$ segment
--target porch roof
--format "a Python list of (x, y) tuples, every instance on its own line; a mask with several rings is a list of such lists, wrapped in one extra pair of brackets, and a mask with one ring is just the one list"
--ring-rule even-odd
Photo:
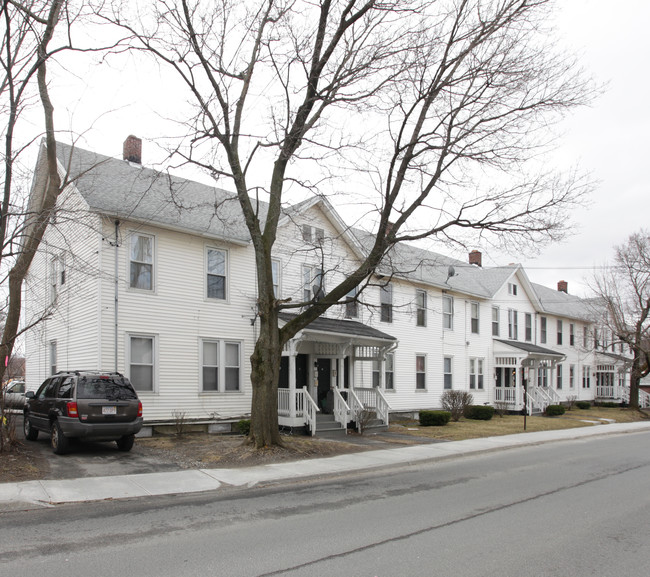
[[(396, 342), (397, 338), (372, 327), (357, 321), (319, 317), (302, 330), (307, 333), (317, 333), (331, 335), (335, 335), (363, 340), (364, 342), (373, 341), (382, 341), (383, 344)], [(278, 316), (280, 320), (287, 322), (297, 316), (289, 313), (279, 313)]]
[(562, 353), (530, 343), (515, 341), (507, 341), (499, 339), (495, 339), (495, 342), (517, 349), (526, 353), (530, 357), (541, 358), (560, 359), (566, 356)]

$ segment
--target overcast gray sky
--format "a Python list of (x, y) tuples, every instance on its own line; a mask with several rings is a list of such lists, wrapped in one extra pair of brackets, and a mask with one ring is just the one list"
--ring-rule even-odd
[[(554, 288), (558, 280), (569, 281), (569, 293), (585, 295), (583, 279), (590, 276), (592, 267), (602, 265), (611, 257), (613, 246), (624, 242), (629, 234), (649, 225), (647, 158), (649, 153), (646, 135), (650, 134), (650, 108), (647, 104), (650, 84), (648, 60), (650, 56), (650, 2), (642, 0), (560, 0), (557, 16), (559, 30), (569, 49), (576, 50), (585, 69), (600, 83), (606, 84), (605, 91), (591, 108), (579, 110), (566, 122), (557, 161), (567, 166), (577, 165), (598, 182), (589, 207), (578, 210), (571, 215), (577, 224), (574, 235), (563, 243), (545, 248), (537, 258), (523, 260), (519, 254), (502, 254), (487, 250), (484, 255), (484, 266), (523, 262), (531, 280)], [(165, 109), (165, 100), (170, 91), (162, 82), (156, 69), (150, 65), (134, 76), (118, 72), (109, 75), (104, 68), (96, 67), (69, 85), (54, 77), (57, 127), (84, 133), (78, 145), (112, 156), (121, 156), (122, 142), (129, 133), (145, 138), (144, 163), (150, 165), (163, 159), (163, 154), (147, 141), (165, 134), (159, 112)]]

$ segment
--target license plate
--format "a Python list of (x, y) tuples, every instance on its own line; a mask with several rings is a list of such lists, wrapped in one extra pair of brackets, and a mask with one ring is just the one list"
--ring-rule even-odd
[(105, 415), (116, 415), (116, 406), (102, 406), (102, 414)]

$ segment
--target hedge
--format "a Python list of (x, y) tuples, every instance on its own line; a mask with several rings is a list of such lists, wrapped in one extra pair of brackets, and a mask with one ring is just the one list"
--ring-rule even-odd
[(545, 412), (547, 416), (556, 416), (563, 415), (565, 412), (565, 407), (561, 405), (548, 405)]
[(493, 416), (495, 411), (494, 407), (487, 405), (471, 405), (466, 408), (465, 415), (466, 418), (476, 420), (482, 420), (486, 421), (491, 420)]
[(419, 412), (419, 421), (421, 426), (444, 426), (450, 421), (451, 417), (451, 413), (448, 411), (437, 411), (423, 410)]

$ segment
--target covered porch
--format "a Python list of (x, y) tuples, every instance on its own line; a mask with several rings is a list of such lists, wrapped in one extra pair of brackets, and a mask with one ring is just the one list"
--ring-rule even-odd
[(530, 343), (494, 339), (494, 365), (495, 369), (494, 406), (499, 407), (512, 411), (520, 411), (526, 408), (527, 413), (543, 412), (549, 404), (556, 404), (560, 402), (560, 398), (557, 392), (552, 386), (552, 375), (557, 364), (566, 358), (564, 354)]
[[(397, 341), (394, 337), (356, 321), (320, 317), (315, 320), (287, 343), (283, 352), (278, 391), (278, 421), (280, 426), (290, 428), (306, 428), (312, 435), (324, 431), (346, 431), (351, 421), (359, 428), (370, 423), (388, 426), (390, 407), (383, 393), (383, 382), (375, 386), (365, 375), (362, 364), (368, 362), (378, 363), (381, 368), (379, 374), (384, 375), (383, 368), (387, 354), (397, 348)], [(293, 316), (283, 312), (280, 316), (281, 322), (287, 322)]]

